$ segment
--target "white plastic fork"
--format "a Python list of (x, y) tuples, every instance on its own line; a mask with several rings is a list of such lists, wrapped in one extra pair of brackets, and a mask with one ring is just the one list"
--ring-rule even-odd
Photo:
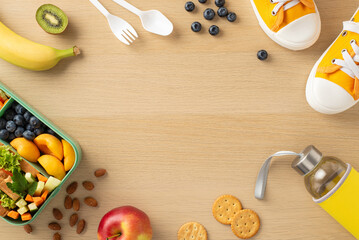
[(111, 29), (114, 34), (119, 40), (127, 45), (130, 45), (137, 37), (138, 39), (138, 35), (134, 28), (127, 22), (121, 18), (113, 15), (109, 13), (107, 9), (97, 0), (89, 0), (107, 19)]

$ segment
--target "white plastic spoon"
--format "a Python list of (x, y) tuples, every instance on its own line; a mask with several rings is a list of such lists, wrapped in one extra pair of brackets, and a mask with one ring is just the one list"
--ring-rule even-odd
[(138, 9), (124, 0), (112, 0), (115, 2), (132, 12), (140, 17), (144, 29), (148, 31), (159, 35), (166, 36), (172, 33), (173, 29), (173, 25), (166, 16), (165, 16), (160, 12), (157, 10), (142, 11)]

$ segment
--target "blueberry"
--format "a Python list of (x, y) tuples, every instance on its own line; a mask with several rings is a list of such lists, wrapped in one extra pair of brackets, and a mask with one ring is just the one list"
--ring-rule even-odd
[(191, 26), (191, 28), (193, 32), (197, 32), (201, 31), (202, 25), (201, 27), (201, 23), (197, 22), (193, 22)]
[(12, 120), (14, 121), (16, 125), (20, 126), (24, 126), (25, 124), (25, 120), (23, 116), (21, 115), (15, 115), (14, 119)]
[(213, 9), (209, 8), (208, 8), (204, 11), (203, 15), (206, 20), (212, 20), (215, 16), (215, 11)]
[(268, 58), (268, 54), (266, 50), (260, 50), (259, 52), (258, 50), (257, 57), (258, 59), (264, 61), (262, 60), (266, 60)]
[(48, 128), (46, 130), (47, 133), (53, 135), (53, 136), (57, 136), (57, 135), (52, 129)]
[(41, 121), (37, 118), (34, 116), (32, 116), (29, 121), (29, 124), (35, 128), (35, 129), (41, 127)]
[(5, 112), (4, 116), (5, 114), (5, 119), (8, 121), (13, 120), (13, 119), (16, 114), (14, 110), (13, 109), (9, 109)]
[(186, 1), (185, 7), (186, 11), (191, 12), (195, 9), (195, 4), (193, 2), (189, 1), (187, 3)]
[(32, 131), (36, 130), (35, 129), (32, 125), (28, 124), (26, 126), (26, 130)]
[(201, 3), (206, 3), (208, 1), (206, 0), (197, 0)]
[(41, 127), (36, 129), (35, 128), (34, 132), (36, 136), (38, 136), (44, 133), (45, 129), (44, 131), (44, 127)]
[(228, 14), (228, 12), (227, 8), (223, 7), (220, 7), (217, 12), (217, 14), (221, 17), (226, 17)]
[(237, 15), (235, 13), (231, 12), (227, 15), (227, 19), (229, 22), (233, 22), (236, 21), (237, 17)]
[(0, 118), (0, 129), (4, 129), (6, 125), (6, 120), (4, 118)]
[(218, 7), (223, 7), (225, 4), (225, 0), (215, 0), (215, 5)]
[(8, 121), (6, 124), (6, 130), (12, 133), (13, 132), (16, 130), (16, 125), (14, 121)]
[(26, 111), (26, 110), (22, 105), (18, 104), (17, 104), (15, 108), (15, 112), (18, 114), (19, 114), (23, 115)]
[(10, 133), (8, 138), (8, 142), (10, 142), (16, 138), (15, 134), (14, 133)]
[(212, 25), (209, 29), (209, 33), (214, 36), (218, 34), (219, 34), (220, 30), (218, 26), (214, 25)]
[(0, 131), (0, 139), (3, 140), (7, 140), (9, 136), (9, 132), (7, 130), (3, 129), (1, 130)]
[(22, 127), (17, 127), (17, 129), (16, 129), (14, 134), (15, 134), (16, 137), (22, 137), (23, 136), (23, 132), (26, 130)]
[(23, 137), (26, 139), (31, 141), (35, 139), (35, 134), (32, 132), (28, 130), (25, 130), (23, 133)]
[(30, 112), (26, 111), (23, 116), (24, 116), (25, 119), (28, 123), (29, 121), (32, 116), (32, 114)]

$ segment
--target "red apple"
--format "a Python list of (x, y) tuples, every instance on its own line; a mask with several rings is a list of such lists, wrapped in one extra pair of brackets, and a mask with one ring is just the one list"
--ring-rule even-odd
[(130, 206), (123, 206), (112, 210), (105, 214), (101, 220), (98, 229), (98, 240), (152, 240), (152, 229), (149, 218), (144, 212), (134, 207)]

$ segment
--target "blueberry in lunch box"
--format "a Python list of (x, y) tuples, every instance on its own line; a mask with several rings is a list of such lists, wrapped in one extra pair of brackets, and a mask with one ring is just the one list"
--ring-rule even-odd
[(6, 125), (6, 120), (4, 118), (0, 118), (0, 129), (4, 129)]
[(34, 130), (34, 134), (37, 136), (38, 136), (44, 133), (44, 131), (45, 131), (43, 126), (41, 126), (41, 127)]
[(56, 136), (56, 134), (52, 129), (48, 128), (46, 129), (46, 133), (50, 134), (54, 136)]
[(32, 131), (32, 133), (35, 129), (31, 124), (27, 124), (26, 126), (26, 130)]
[(22, 127), (16, 127), (18, 128), (14, 131), (16, 132), (14, 133), (17, 138), (20, 137), (24, 136), (23, 135), (23, 132), (26, 130)]
[(1, 129), (3, 130), (0, 130), (0, 139), (5, 140), (7, 140), (9, 136), (9, 132), (5, 129)]
[(10, 133), (8, 139), (9, 143), (10, 142), (16, 138), (15, 134), (14, 133)]
[(8, 121), (6, 124), (6, 130), (12, 133), (13, 132), (15, 131), (17, 126), (16, 125), (14, 121)]
[(203, 15), (206, 20), (212, 20), (215, 16), (215, 11), (213, 9), (209, 8), (208, 8), (204, 11)]
[(26, 111), (26, 110), (22, 105), (18, 104), (15, 106), (15, 111), (18, 115), (19, 114), (23, 115)]
[(28, 123), (29, 121), (32, 116), (32, 114), (30, 112), (26, 111), (23, 116), (24, 116), (25, 119)]
[(30, 125), (34, 127), (35, 129), (41, 127), (41, 121), (37, 118), (34, 116), (32, 116), (29, 121)]
[(218, 7), (223, 7), (225, 4), (225, 0), (215, 0), (215, 5)]
[(218, 34), (219, 34), (220, 30), (218, 26), (214, 25), (212, 25), (209, 29), (209, 33), (214, 36)]
[(193, 22), (191, 26), (191, 28), (193, 32), (197, 32), (201, 31), (202, 25), (201, 27), (201, 23), (197, 22)]
[(227, 8), (223, 7), (220, 7), (217, 12), (217, 14), (221, 17), (226, 17), (228, 14), (228, 12)]
[(195, 4), (193, 2), (189, 1), (187, 3), (186, 1), (185, 7), (186, 11), (191, 12), (195, 9)]
[(232, 12), (231, 12), (227, 15), (227, 19), (229, 22), (233, 22), (236, 21), (237, 17), (236, 13)]
[(25, 118), (21, 115), (15, 115), (13, 121), (14, 121), (16, 125), (20, 126), (24, 126), (25, 124)]
[(5, 114), (5, 119), (8, 121), (13, 120), (13, 119), (16, 114), (16, 113), (13, 109), (9, 109), (5, 112), (4, 116)]
[(36, 137), (34, 132), (28, 131), (30, 130), (25, 130), (23, 133), (23, 137), (28, 140), (31, 141), (33, 141), (35, 138)]

